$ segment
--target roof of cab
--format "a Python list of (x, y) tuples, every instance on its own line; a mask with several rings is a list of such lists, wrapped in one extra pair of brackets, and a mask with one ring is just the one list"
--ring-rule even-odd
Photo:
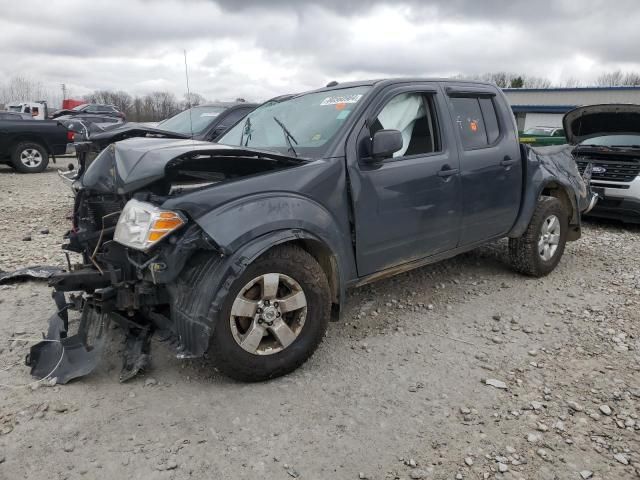
[(496, 87), (490, 82), (470, 80), (466, 80), (446, 78), (430, 78), (408, 77), (400, 77), (398, 78), (374, 79), (370, 80), (354, 81), (345, 82), (299, 93), (298, 95), (309, 93), (338, 90), (353, 87), (366, 86), (385, 87), (391, 85), (410, 83), (426, 83), (441, 82), (455, 84), (480, 85)]

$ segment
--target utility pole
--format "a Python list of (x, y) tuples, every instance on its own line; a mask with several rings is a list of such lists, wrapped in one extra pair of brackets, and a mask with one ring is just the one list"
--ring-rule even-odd
[(64, 101), (66, 98), (66, 91), (67, 93), (66, 84), (64, 83), (61, 84), (62, 92), (62, 100)]

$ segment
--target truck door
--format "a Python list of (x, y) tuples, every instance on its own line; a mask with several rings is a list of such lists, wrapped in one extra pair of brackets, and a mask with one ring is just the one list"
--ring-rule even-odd
[[(362, 276), (454, 248), (458, 241), (460, 214), (458, 156), (451, 129), (442, 128), (442, 120), (448, 121), (447, 105), (437, 85), (430, 84), (426, 89), (398, 87), (384, 91), (374, 100), (365, 116), (364, 125), (356, 124), (356, 139), (353, 149), (348, 145), (347, 156), (355, 221), (355, 237), (358, 274)], [(401, 130), (404, 146), (390, 158), (378, 163), (369, 163), (365, 161), (369, 154), (373, 135), (380, 129)]]
[(460, 237), (460, 246), (470, 245), (507, 234), (515, 222), (520, 206), (522, 191), (522, 165), (515, 127), (510, 109), (504, 100), (497, 97), (492, 87), (475, 86), (471, 89), (463, 86), (448, 86), (446, 90), (457, 139), (460, 156), (462, 203), (462, 219)]

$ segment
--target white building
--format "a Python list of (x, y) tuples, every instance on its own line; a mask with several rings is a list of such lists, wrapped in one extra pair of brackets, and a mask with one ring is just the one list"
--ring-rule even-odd
[(555, 127), (561, 127), (563, 114), (578, 106), (615, 103), (629, 103), (640, 104), (640, 87), (581, 87), (577, 88), (521, 89), (504, 89), (517, 120), (519, 130), (540, 126)]

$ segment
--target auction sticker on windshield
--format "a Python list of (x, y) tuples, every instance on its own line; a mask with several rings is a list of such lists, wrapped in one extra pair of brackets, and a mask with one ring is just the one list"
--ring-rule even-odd
[(346, 95), (334, 96), (326, 97), (320, 104), (320, 106), (324, 106), (342, 104), (354, 104), (358, 102), (362, 98), (363, 94), (355, 94), (351, 95)]

